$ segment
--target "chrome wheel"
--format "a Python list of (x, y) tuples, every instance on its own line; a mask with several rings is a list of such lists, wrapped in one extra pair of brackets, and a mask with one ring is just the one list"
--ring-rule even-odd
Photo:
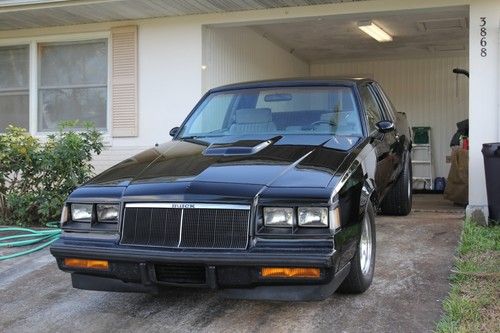
[(371, 266), (372, 256), (372, 234), (371, 225), (367, 211), (363, 220), (362, 227), (361, 237), (359, 245), (359, 250), (360, 266), (362, 274), (364, 275), (368, 274)]
[(408, 200), (412, 199), (411, 198), (412, 186), (412, 180), (409, 176), (408, 178), (407, 193)]

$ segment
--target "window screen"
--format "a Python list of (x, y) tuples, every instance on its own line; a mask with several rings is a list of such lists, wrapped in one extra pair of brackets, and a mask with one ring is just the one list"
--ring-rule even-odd
[(61, 122), (71, 120), (78, 120), (82, 122), (92, 122), (97, 128), (106, 129), (107, 117), (106, 113), (107, 107), (107, 39), (90, 41), (66, 43), (55, 43), (39, 44), (39, 55), (38, 126), (38, 131), (54, 131)]
[(12, 125), (28, 129), (29, 125), (29, 47), (25, 44), (24, 46), (0, 47), (0, 132), (3, 132), (8, 125)]

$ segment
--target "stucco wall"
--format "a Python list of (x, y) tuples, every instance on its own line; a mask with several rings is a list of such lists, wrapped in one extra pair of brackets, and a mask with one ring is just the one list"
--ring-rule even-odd
[[(139, 85), (139, 136), (134, 138), (114, 138), (110, 147), (94, 159), (95, 168), (98, 172), (146, 148), (152, 147), (156, 144), (170, 140), (168, 133), (171, 127), (179, 125), (200, 98), (203, 92), (215, 86), (235, 82), (281, 77), (304, 76), (309, 75), (309, 65), (248, 28), (221, 29), (202, 27), (200, 21), (193, 18), (143, 21), (139, 25)], [(207, 67), (203, 71), (202, 64)]]
[(201, 80), (201, 53), (202, 37), (201, 22), (192, 18), (173, 18), (175, 19), (142, 21), (138, 25), (138, 74), (139, 136), (129, 138), (113, 138), (111, 144), (101, 155), (95, 158), (94, 163), (97, 173), (126, 158), (147, 148), (153, 147), (156, 143), (160, 143), (170, 140), (169, 132), (170, 128), (180, 124), (201, 96), (202, 87)]
[[(205, 91), (219, 85), (235, 82), (281, 77), (304, 76), (309, 75), (309, 65), (248, 28), (221, 29), (202, 27), (200, 22), (187, 17), (183, 19), (157, 20), (140, 22), (139, 30), (139, 136), (135, 138), (114, 138), (110, 147), (93, 160), (97, 173), (123, 159), (155, 144), (170, 140), (168, 133), (171, 127), (179, 125)], [(202, 69), (203, 64), (207, 69)]]

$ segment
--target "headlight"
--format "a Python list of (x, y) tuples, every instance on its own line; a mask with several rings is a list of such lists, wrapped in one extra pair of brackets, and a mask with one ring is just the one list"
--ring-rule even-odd
[(272, 227), (292, 227), (295, 223), (295, 219), (294, 208), (282, 207), (263, 207), (264, 222), (265, 226)]
[(97, 204), (97, 209), (96, 207), (97, 215), (97, 221), (100, 222), (116, 222), (118, 221), (119, 209), (119, 205), (117, 204)]
[(298, 225), (301, 227), (328, 227), (328, 207), (298, 207)]
[(77, 221), (90, 222), (92, 217), (92, 211), (93, 205), (89, 204), (72, 204), (71, 207), (71, 216), (73, 221)]

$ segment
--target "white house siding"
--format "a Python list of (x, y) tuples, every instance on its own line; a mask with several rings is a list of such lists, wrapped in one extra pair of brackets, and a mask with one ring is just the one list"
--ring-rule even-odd
[(432, 135), (434, 166), (434, 176), (448, 177), (449, 166), (446, 162), (446, 156), (450, 154), (449, 142), (456, 129), (456, 123), (468, 117), (468, 79), (462, 75), (458, 77), (458, 87), (456, 75), (451, 72), (453, 68), (468, 68), (468, 57), (457, 57), (424, 58), (414, 59), (393, 59), (369, 61), (358, 61), (323, 63), (311, 64), (311, 74), (315, 76), (330, 75), (340, 75), (371, 76), (380, 83), (398, 110), (407, 113), (411, 126), (430, 126)]
[(310, 73), (308, 64), (249, 28), (243, 27), (223, 28), (203, 27), (203, 63), (204, 67), (203, 74), (203, 90), (230, 83), (246, 81), (299, 76), (306, 76)]

